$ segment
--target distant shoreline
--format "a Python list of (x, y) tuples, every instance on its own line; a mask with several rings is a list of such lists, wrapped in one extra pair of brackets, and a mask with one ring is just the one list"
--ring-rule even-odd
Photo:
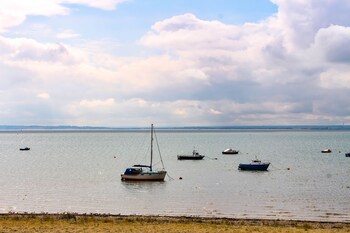
[[(222, 132), (242, 132), (249, 131), (247, 132), (256, 131), (350, 131), (350, 125), (276, 125), (278, 126), (270, 125), (264, 126), (198, 126), (156, 127), (157, 131), (163, 132), (213, 132), (217, 131)], [(31, 126), (9, 125), (0, 125), (0, 132), (17, 132), (15, 133), (24, 132), (22, 133), (29, 132), (138, 132), (149, 131), (149, 127), (110, 127), (76, 126), (45, 126), (35, 125)]]

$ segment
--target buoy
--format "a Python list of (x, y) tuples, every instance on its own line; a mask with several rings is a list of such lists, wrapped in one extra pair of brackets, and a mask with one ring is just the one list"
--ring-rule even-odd
[(287, 170), (290, 170), (290, 168), (287, 168)]
[(180, 180), (182, 180), (182, 177), (179, 177)]

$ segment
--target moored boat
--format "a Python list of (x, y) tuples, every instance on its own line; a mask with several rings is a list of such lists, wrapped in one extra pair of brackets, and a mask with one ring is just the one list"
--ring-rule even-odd
[(346, 152), (345, 157), (350, 157), (350, 152), (348, 153), (347, 154)]
[(222, 151), (222, 154), (237, 154), (240, 152), (237, 150), (235, 150), (231, 148), (227, 148), (229, 149), (224, 149), (226, 150)]
[(255, 159), (254, 161), (253, 159), (251, 163), (244, 164), (244, 163), (239, 164), (238, 168), (241, 170), (250, 170), (263, 171), (267, 171), (268, 168), (270, 164), (269, 162), (262, 162), (261, 160)]
[[(150, 165), (144, 165), (140, 164), (134, 165), (131, 167), (127, 168), (123, 174), (121, 174), (121, 180), (126, 181), (164, 181), (167, 171), (164, 170), (164, 165), (162, 160), (161, 158), (161, 162), (163, 166), (162, 170), (158, 171), (154, 171), (153, 168), (153, 136), (154, 132), (153, 123), (151, 126), (151, 146), (150, 161)], [(159, 147), (158, 150), (159, 152)]]
[(333, 151), (330, 149), (325, 149), (320, 152), (322, 153), (331, 153)]
[(18, 150), (23, 151), (27, 151), (31, 149), (28, 147), (23, 147), (25, 148), (21, 148)]
[(124, 173), (124, 174), (121, 175), (121, 179), (124, 181), (164, 181), (166, 174), (166, 170), (156, 171), (151, 170), (151, 167), (147, 165), (133, 165), (133, 166), (126, 169)]
[(199, 154), (199, 152), (195, 150), (193, 150), (192, 155), (177, 155), (177, 159), (180, 160), (200, 160), (204, 158), (206, 156)]

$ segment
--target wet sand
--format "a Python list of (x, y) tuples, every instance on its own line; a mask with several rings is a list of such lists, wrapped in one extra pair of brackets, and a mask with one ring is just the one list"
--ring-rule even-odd
[(0, 232), (96, 232), (165, 232), (169, 233), (176, 232), (268, 232), (287, 232), (291, 233), (302, 232), (350, 232), (350, 223), (322, 222), (299, 221), (287, 220), (269, 220), (247, 219), (211, 218), (187, 217), (144, 216), (99, 215), (83, 215), (67, 213), (65, 214), (0, 214)]

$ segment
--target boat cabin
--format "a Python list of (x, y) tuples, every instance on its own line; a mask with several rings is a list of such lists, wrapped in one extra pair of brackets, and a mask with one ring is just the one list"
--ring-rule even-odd
[(138, 165), (133, 165), (133, 166), (126, 169), (124, 173), (126, 175), (136, 175), (141, 173), (142, 171), (143, 173), (143, 168), (147, 168), (148, 171), (150, 168), (150, 166), (148, 165), (144, 165), (136, 164)]
[(129, 167), (131, 168), (127, 168), (124, 173), (126, 175), (136, 175), (141, 173), (142, 172), (142, 168), (138, 167)]
[(240, 152), (237, 150), (235, 150), (231, 148), (227, 148), (229, 149), (224, 149), (226, 150), (222, 151), (222, 154), (237, 154)]

